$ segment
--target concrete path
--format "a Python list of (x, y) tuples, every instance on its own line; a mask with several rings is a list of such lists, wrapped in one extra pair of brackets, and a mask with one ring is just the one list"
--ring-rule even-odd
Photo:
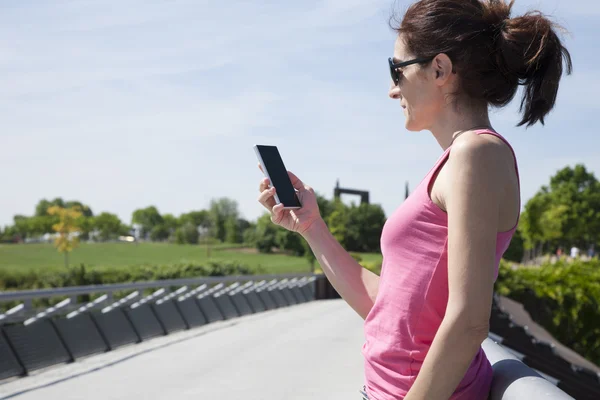
[(363, 342), (362, 319), (341, 300), (315, 302), (217, 323), (155, 339), (38, 372), (31, 376), (14, 380), (0, 385), (0, 399), (35, 400), (87, 400), (154, 399), (291, 400), (309, 399), (344, 400), (361, 399), (358, 391), (363, 383), (363, 369), (361, 347)]

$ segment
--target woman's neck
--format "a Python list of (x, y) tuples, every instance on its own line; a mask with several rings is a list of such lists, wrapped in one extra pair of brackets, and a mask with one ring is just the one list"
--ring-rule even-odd
[(465, 132), (480, 129), (492, 129), (487, 110), (480, 112), (460, 113), (455, 110), (451, 110), (451, 106), (446, 109), (446, 111), (429, 129), (443, 150), (445, 150), (450, 147), (456, 138)]

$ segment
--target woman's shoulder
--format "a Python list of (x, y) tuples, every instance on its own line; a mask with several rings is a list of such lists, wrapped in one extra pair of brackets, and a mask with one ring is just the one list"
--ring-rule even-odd
[(465, 166), (472, 165), (477, 167), (481, 167), (485, 166), (490, 172), (497, 168), (506, 171), (506, 164), (514, 164), (514, 157), (512, 148), (506, 140), (500, 135), (492, 131), (467, 131), (456, 138), (451, 148), (449, 158), (450, 162), (454, 159), (466, 164)]
[(448, 160), (448, 177), (450, 181), (455, 183), (452, 187), (458, 190), (460, 186), (469, 185), (474, 185), (478, 187), (487, 187), (491, 183), (498, 187), (504, 187), (513, 181), (516, 165), (512, 150), (509, 144), (499, 136), (469, 131), (459, 136), (452, 145)]

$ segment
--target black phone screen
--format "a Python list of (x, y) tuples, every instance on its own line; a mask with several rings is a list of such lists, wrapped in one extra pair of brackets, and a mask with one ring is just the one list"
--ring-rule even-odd
[(276, 146), (256, 145), (256, 148), (262, 160), (263, 167), (265, 168), (272, 186), (276, 188), (276, 194), (278, 197), (280, 202), (286, 207), (301, 207), (301, 205), (283, 162), (277, 147)]

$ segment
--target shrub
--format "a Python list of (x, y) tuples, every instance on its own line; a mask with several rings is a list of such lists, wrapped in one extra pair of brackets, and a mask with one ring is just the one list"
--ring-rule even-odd
[(522, 303), (533, 319), (551, 333), (556, 339), (596, 364), (600, 363), (600, 262), (596, 260), (586, 262), (577, 260), (571, 263), (560, 261), (554, 264), (547, 263), (539, 267), (527, 267), (513, 268), (505, 262), (501, 263), (496, 289), (497, 293)]
[[(97, 270), (86, 268), (82, 263), (80, 266), (58, 271), (54, 270), (30, 270), (26, 272), (15, 272), (15, 270), (0, 271), (0, 291), (11, 290), (32, 290), (36, 289), (109, 284), (199, 277), (206, 276), (252, 275), (266, 273), (264, 268), (253, 268), (237, 262), (210, 262), (205, 265), (201, 265), (189, 263), (182, 263), (158, 266), (152, 265), (140, 265), (123, 268), (105, 268)], [(63, 299), (50, 299), (36, 300), (33, 306), (49, 306)], [(6, 310), (18, 304), (18, 302), (0, 303), (0, 310)], [(78, 297), (78, 302), (86, 302), (98, 296), (82, 295)], [(123, 297), (131, 291), (120, 293)], [(115, 293), (115, 298), (119, 298), (119, 294)]]

